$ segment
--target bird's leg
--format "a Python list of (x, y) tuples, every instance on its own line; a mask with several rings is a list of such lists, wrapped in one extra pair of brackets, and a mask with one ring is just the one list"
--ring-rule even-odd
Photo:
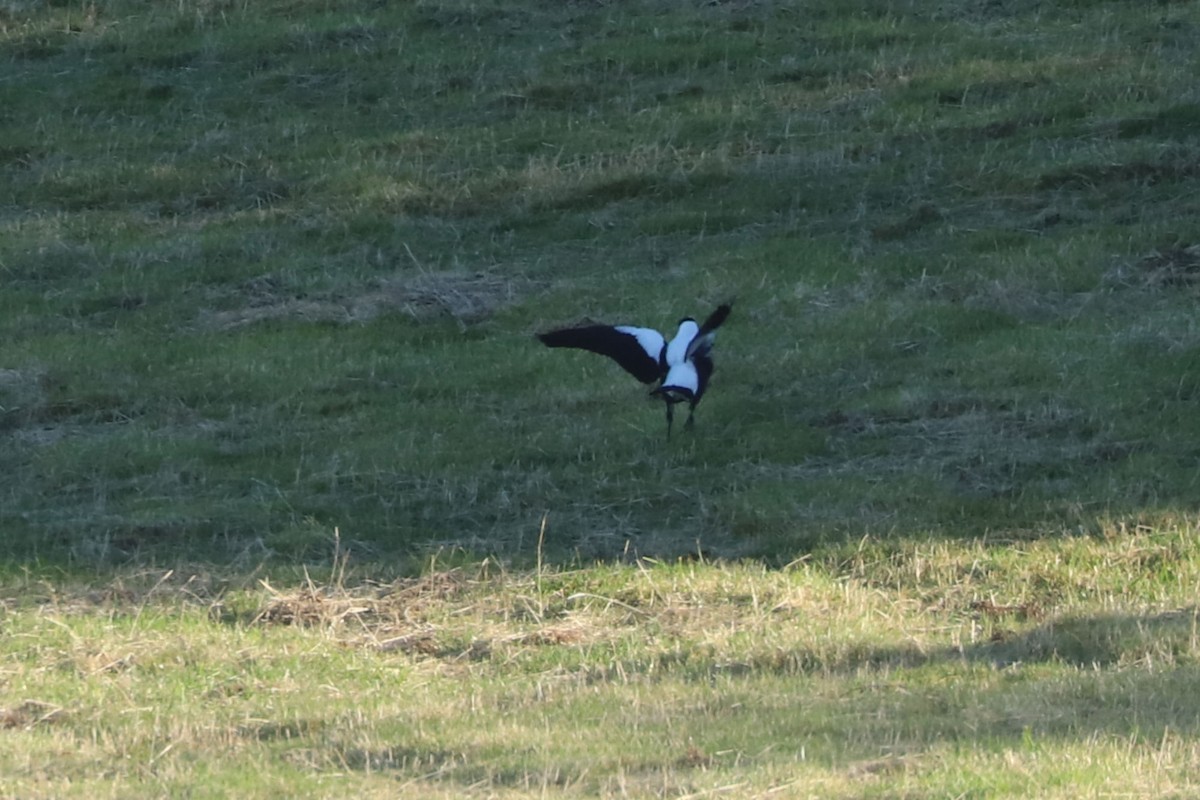
[(673, 421), (674, 413), (673, 409), (674, 407), (672, 403), (668, 402), (667, 401), (666, 406), (667, 434), (667, 440), (669, 441), (671, 437), (671, 430)]
[(689, 408), (689, 414), (686, 421), (684, 426), (686, 430), (691, 430), (694, 425), (694, 413), (695, 405), (690, 403)]

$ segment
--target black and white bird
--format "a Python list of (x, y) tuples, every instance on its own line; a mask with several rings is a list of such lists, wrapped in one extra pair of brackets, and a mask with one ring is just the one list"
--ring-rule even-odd
[(641, 382), (646, 384), (659, 383), (650, 395), (661, 397), (666, 403), (667, 437), (670, 438), (675, 405), (684, 401), (690, 405), (685, 427), (693, 426), (695, 409), (706, 389), (713, 371), (712, 348), (716, 330), (731, 313), (731, 303), (723, 303), (700, 325), (691, 317), (680, 320), (677, 332), (669, 342), (657, 330), (627, 325), (592, 325), (554, 330), (537, 336), (548, 347), (564, 347), (582, 349), (610, 357)]

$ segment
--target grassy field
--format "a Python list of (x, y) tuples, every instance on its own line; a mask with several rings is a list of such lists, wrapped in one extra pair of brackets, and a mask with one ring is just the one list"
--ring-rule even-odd
[[(1184, 797), (1200, 792), (1200, 583), (1200, 322), (1200, 2), (817, 0), (806, 2), (401, 2), (302, 0), (0, 0), (0, 797), (169, 796)], [(664, 441), (661, 405), (607, 360), (540, 347), (533, 333), (587, 319), (671, 327), (732, 297), (736, 306), (717, 343), (717, 371), (692, 431)]]

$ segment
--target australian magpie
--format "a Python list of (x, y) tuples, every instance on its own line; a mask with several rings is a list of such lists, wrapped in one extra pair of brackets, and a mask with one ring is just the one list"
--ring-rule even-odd
[(610, 357), (644, 384), (659, 383), (650, 395), (661, 397), (666, 403), (667, 435), (670, 439), (675, 403), (689, 402), (689, 413), (685, 426), (691, 428), (695, 409), (706, 389), (713, 370), (711, 352), (716, 330), (730, 314), (731, 303), (723, 303), (700, 325), (691, 317), (681, 320), (675, 336), (668, 342), (657, 330), (625, 325), (592, 325), (554, 330), (537, 335), (546, 346), (578, 348)]

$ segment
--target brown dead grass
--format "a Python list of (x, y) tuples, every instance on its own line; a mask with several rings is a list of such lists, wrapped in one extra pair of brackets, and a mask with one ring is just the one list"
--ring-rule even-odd
[[(452, 661), (489, 659), (499, 650), (512, 654), (516, 649), (587, 644), (610, 638), (611, 627), (591, 618), (588, 613), (576, 614), (562, 608), (563, 604), (586, 598), (556, 596), (556, 609), (550, 614), (537, 598), (537, 585), (526, 580), (470, 577), (459, 569), (404, 579), (386, 585), (370, 584), (346, 586), (339, 580), (320, 586), (310, 581), (298, 588), (279, 590), (266, 581), (260, 582), (270, 597), (252, 619), (252, 624), (296, 626), (319, 629), (347, 646)], [(620, 607), (622, 603), (610, 598), (596, 598)]]
[(1142, 258), (1138, 263), (1147, 283), (1154, 286), (1181, 287), (1200, 286), (1200, 245), (1190, 245), (1160, 249)]
[(527, 295), (535, 287), (529, 281), (480, 272), (472, 273), (446, 272), (422, 272), (414, 276), (398, 277), (385, 281), (379, 292), (381, 307), (393, 308), (418, 319), (448, 316), (461, 322), (476, 322), (491, 316)]
[(249, 282), (245, 306), (221, 311), (202, 311), (197, 325), (204, 330), (229, 330), (276, 320), (348, 324), (368, 322), (386, 313), (400, 313), (419, 321), (449, 318), (464, 324), (479, 323), (528, 295), (536, 287), (532, 281), (482, 272), (422, 271), (381, 280), (375, 287), (345, 297), (303, 298), (284, 296), (271, 289), (270, 283), (262, 281)]
[(1154, 290), (1169, 289), (1188, 289), (1200, 287), (1200, 244), (1177, 244), (1159, 248), (1133, 261), (1117, 264), (1106, 276), (1108, 282), (1113, 285)]
[[(627, 572), (614, 586), (604, 579), (580, 583), (570, 573), (474, 575), (458, 570), (399, 580), (388, 585), (335, 581), (280, 590), (263, 581), (268, 597), (250, 623), (261, 626), (296, 626), (310, 629), (346, 648), (401, 654), (439, 670), (486, 661), (498, 666), (521, 661), (539, 670), (591, 651), (642, 653), (627, 665), (621, 660), (580, 669), (583, 679), (622, 679), (626, 671), (667, 669), (680, 660), (680, 647), (696, 653), (688, 662), (715, 674), (759, 667), (786, 670), (824, 665), (835, 670), (853, 655), (850, 649), (818, 653), (807, 644), (794, 654), (798, 639), (814, 636), (821, 640), (830, 624), (874, 638), (861, 624), (866, 617), (894, 614), (895, 609), (881, 609), (873, 596), (824, 582), (811, 573), (797, 581), (786, 572), (757, 573), (735, 568), (706, 569), (702, 565), (667, 576), (642, 568), (632, 580)], [(752, 652), (745, 652), (747, 635), (757, 637)]]
[(52, 724), (65, 721), (68, 715), (67, 709), (52, 703), (29, 699), (12, 706), (0, 707), (0, 729), (19, 729), (28, 730), (41, 725)]

